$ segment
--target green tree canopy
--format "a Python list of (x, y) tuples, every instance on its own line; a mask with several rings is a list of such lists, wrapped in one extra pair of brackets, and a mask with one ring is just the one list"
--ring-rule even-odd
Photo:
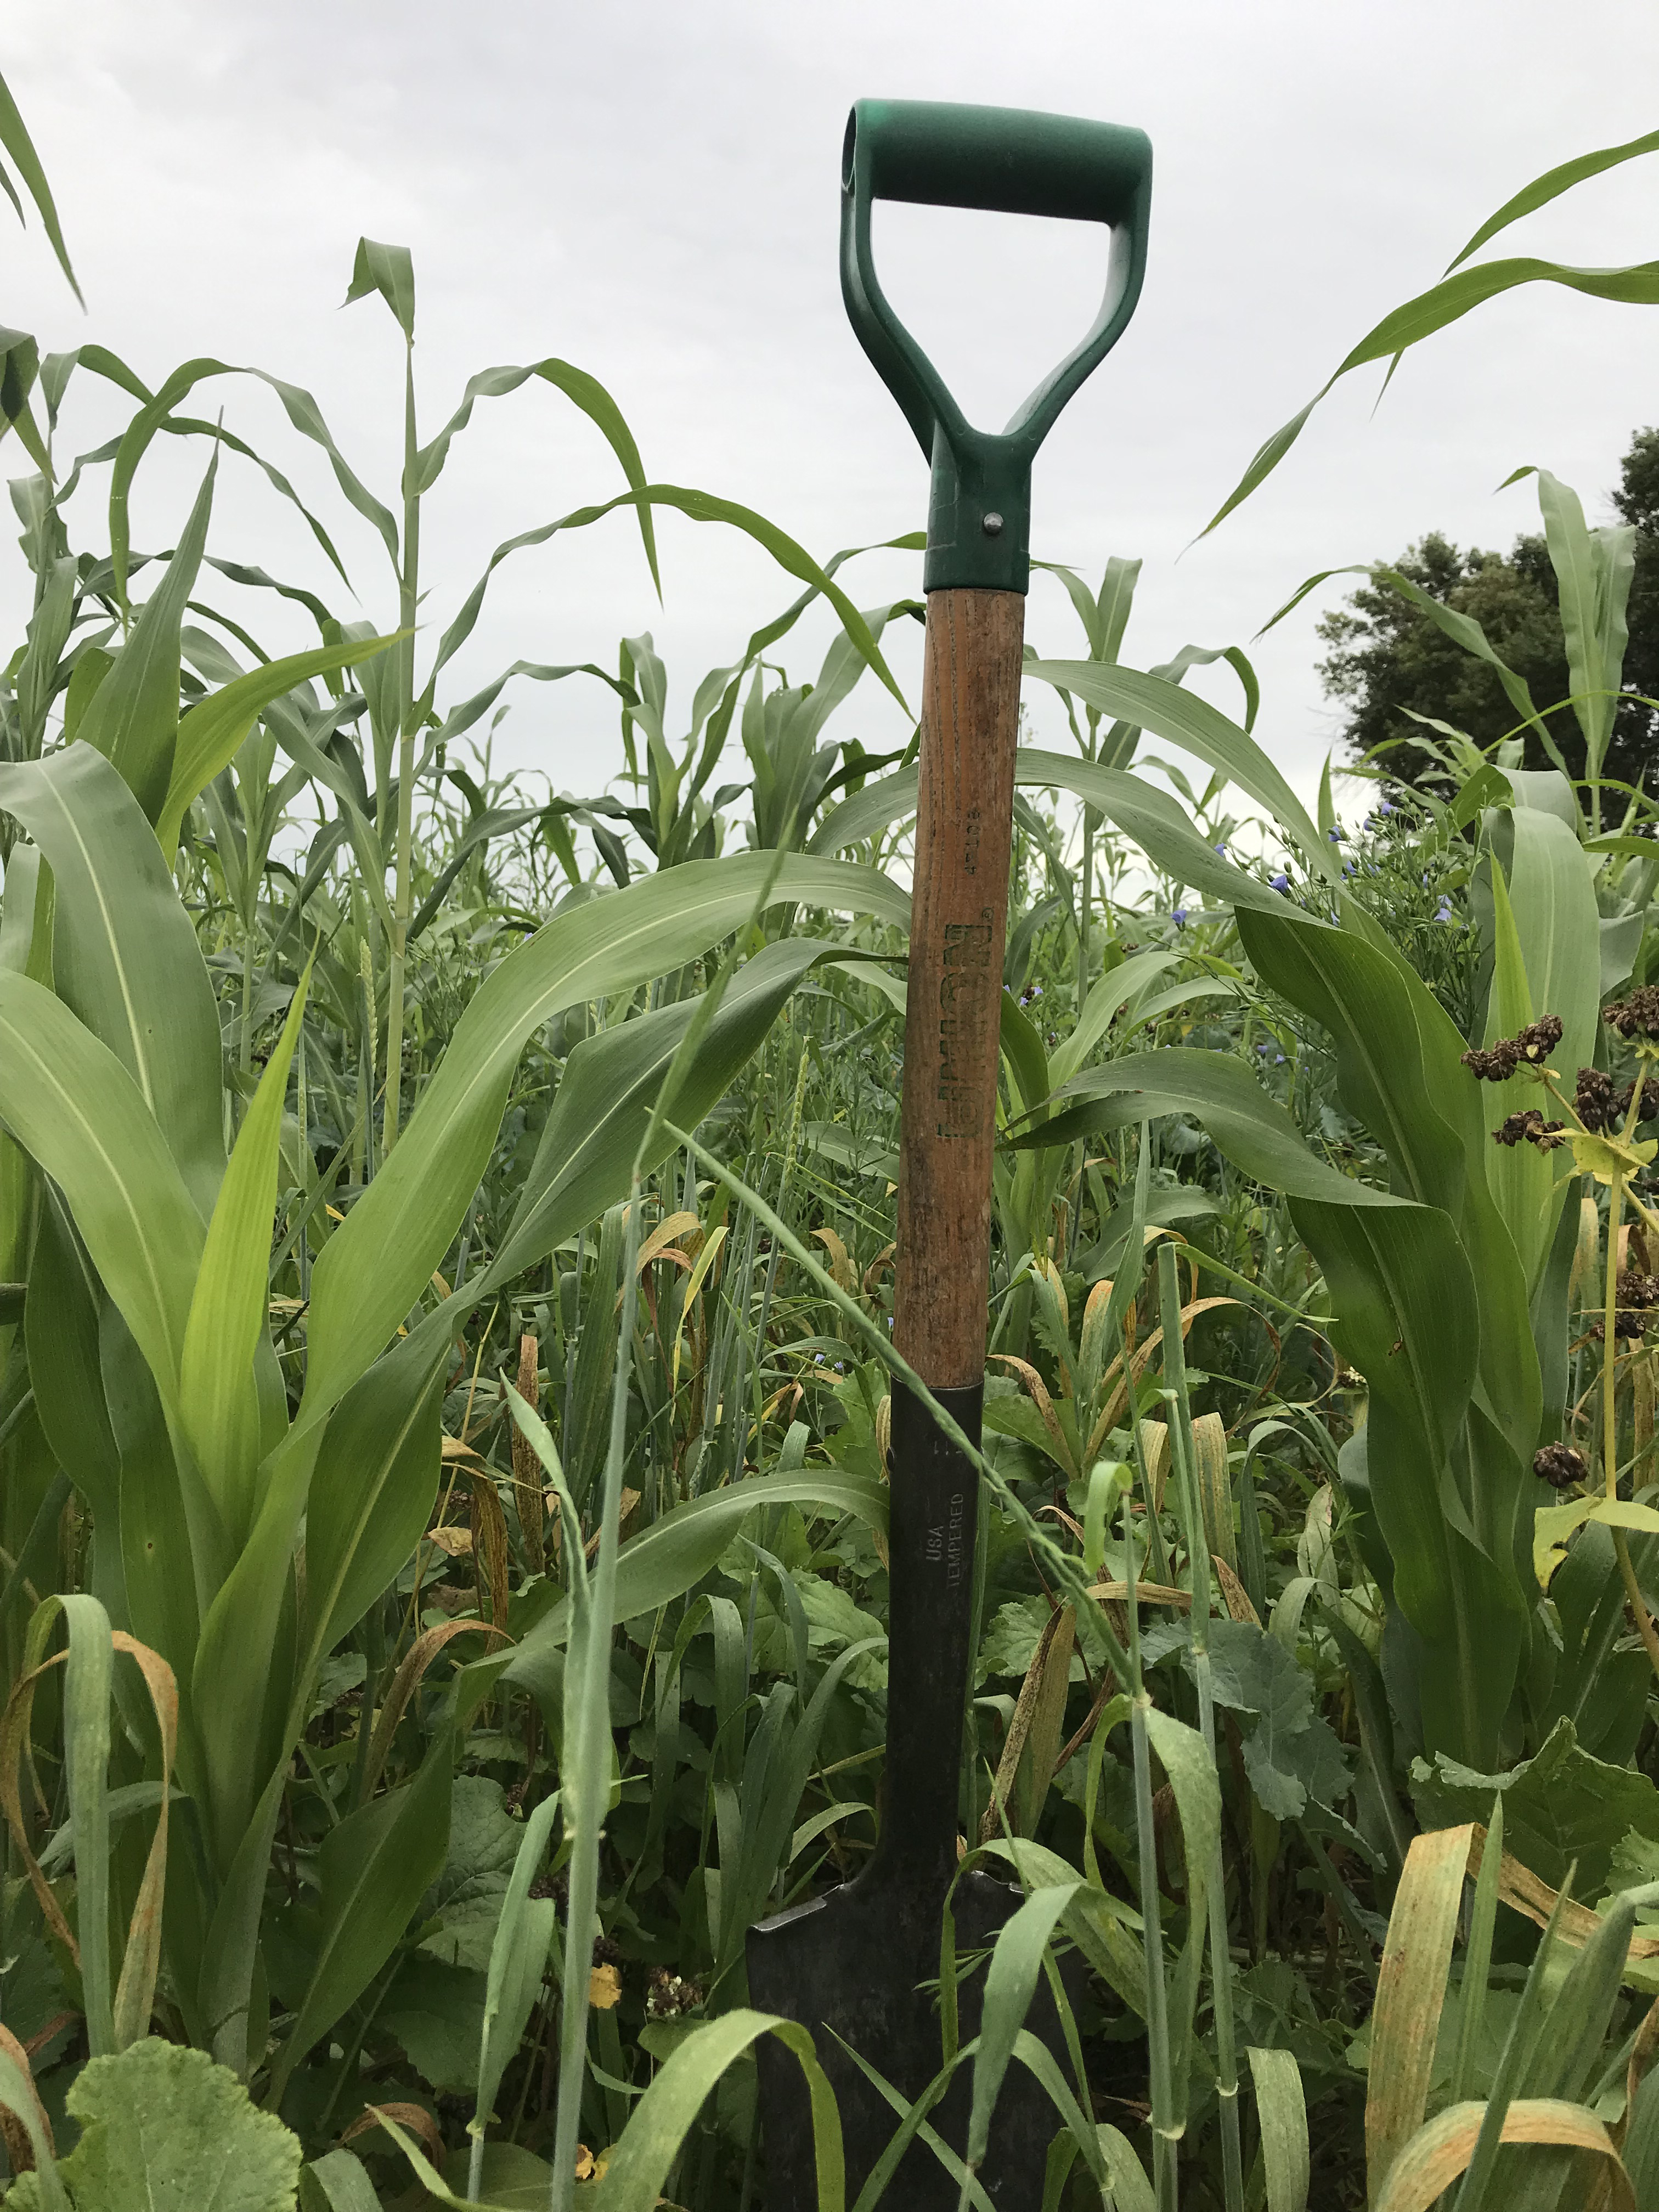
[[(1413, 714), (1449, 724), (1485, 746), (1513, 730), (1516, 715), (1494, 672), (1444, 635), (1426, 615), (1382, 580), (1365, 585), (1317, 625), (1328, 651), (1318, 669), (1325, 692), (1346, 711), (1340, 741), (1356, 757), (1386, 744), (1383, 760), (1401, 782), (1415, 785), (1445, 776), (1424, 740), (1433, 738)], [(1542, 533), (1519, 535), (1509, 553), (1457, 547), (1439, 532), (1430, 532), (1389, 565), (1437, 599), (1480, 623), (1495, 652), (1527, 682), (1540, 710), (1560, 704), (1571, 693), (1555, 579)], [(1628, 609), (1630, 642), (1625, 665), (1626, 690), (1659, 697), (1659, 428), (1638, 430), (1621, 465), (1621, 483), (1610, 501), (1620, 519), (1638, 527), (1636, 570)], [(1659, 769), (1659, 714), (1633, 696), (1619, 710), (1606, 775), (1632, 783)], [(1583, 741), (1571, 711), (1551, 715), (1550, 726), (1571, 767), (1583, 772)], [(1548, 766), (1541, 744), (1528, 734), (1526, 766)]]

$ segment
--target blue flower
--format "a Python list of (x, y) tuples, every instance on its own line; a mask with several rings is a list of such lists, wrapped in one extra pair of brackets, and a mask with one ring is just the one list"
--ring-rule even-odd
[(1451, 923), (1455, 919), (1449, 902), (1443, 896), (1439, 908), (1435, 917), (1437, 922)]
[(1264, 1042), (1259, 1042), (1255, 1048), (1258, 1054), (1264, 1056), (1270, 1051), (1269, 1044)]
[(1395, 811), (1391, 802), (1384, 799), (1379, 802), (1378, 812), (1384, 817), (1389, 816)]
[(1285, 1061), (1285, 1055), (1280, 1052), (1274, 1054), (1274, 1065), (1284, 1065)]
[(820, 1352), (814, 1355), (815, 1364), (823, 1364), (824, 1355)]
[(1282, 871), (1270, 878), (1270, 887), (1281, 894), (1288, 895), (1290, 887), (1288, 875)]
[(1340, 826), (1334, 825), (1328, 833), (1328, 839), (1332, 844), (1343, 842), (1344, 834)]
[(844, 1364), (839, 1361), (835, 1364), (835, 1371), (838, 1373), (844, 1373)]
[(1178, 908), (1172, 910), (1170, 918), (1177, 927), (1184, 927), (1188, 919), (1188, 910), (1183, 908)]
[(1224, 840), (1216, 843), (1213, 848), (1217, 854), (1224, 856), (1228, 848)]

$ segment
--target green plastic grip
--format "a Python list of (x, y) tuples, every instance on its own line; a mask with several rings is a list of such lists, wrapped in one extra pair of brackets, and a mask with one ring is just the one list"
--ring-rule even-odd
[[(1152, 145), (1139, 129), (1034, 112), (942, 103), (860, 100), (849, 115), (843, 149), (841, 260), (843, 300), (858, 339), (907, 416), (933, 466), (924, 589), (966, 586), (1024, 592), (1029, 586), (1030, 469), (1037, 450), (1064, 406), (1123, 332), (1139, 298), (1145, 270), (1152, 172)], [(871, 240), (871, 210), (877, 198), (1099, 222), (1111, 229), (1108, 279), (1101, 309), (1083, 340), (1030, 395), (1000, 434), (969, 426), (934, 367), (893, 311), (875, 274)]]

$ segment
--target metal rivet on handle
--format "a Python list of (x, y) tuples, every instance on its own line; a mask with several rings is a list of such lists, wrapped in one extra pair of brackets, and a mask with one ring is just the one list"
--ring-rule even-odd
[(1003, 517), (1000, 513), (991, 512), (983, 516), (982, 529), (987, 537), (995, 537), (1000, 534), (1003, 527)]

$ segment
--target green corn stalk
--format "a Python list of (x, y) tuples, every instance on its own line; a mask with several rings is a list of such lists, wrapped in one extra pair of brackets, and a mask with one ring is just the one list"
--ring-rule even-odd
[[(1209, 1545), (1194, 1476), (1194, 1443), (1185, 1370), (1178, 1255), (1166, 1242), (1159, 1248), (1158, 1267), (1163, 1364), (1171, 1446), (1190, 1565), (1190, 1635), (1200, 1714), (1199, 1731), (1212, 1766), (1216, 1761), (1216, 1735), (1208, 1634), (1212, 1600)], [(1234, 2030), (1231, 1947), (1225, 1899), (1225, 1877), (1218, 1830), (1213, 1854), (1203, 1874), (1206, 1893), (1212, 1996), (1218, 2051), (1218, 2084), (1226, 2212), (1243, 2212), (1243, 2180), (1238, 2105), (1238, 2075)]]
[(1178, 2202), (1177, 2149), (1181, 2133), (1175, 2110), (1167, 1996), (1163, 1956), (1155, 1826), (1147, 1718), (1151, 1705), (1141, 1669), (1136, 1547), (1131, 1500), (1126, 1493), (1123, 1511), (1126, 1605), (1129, 1632), (1129, 1690), (1139, 1878), (1143, 1927), (1147, 2001), (1146, 2019), (1157, 2212), (1176, 2212)]

